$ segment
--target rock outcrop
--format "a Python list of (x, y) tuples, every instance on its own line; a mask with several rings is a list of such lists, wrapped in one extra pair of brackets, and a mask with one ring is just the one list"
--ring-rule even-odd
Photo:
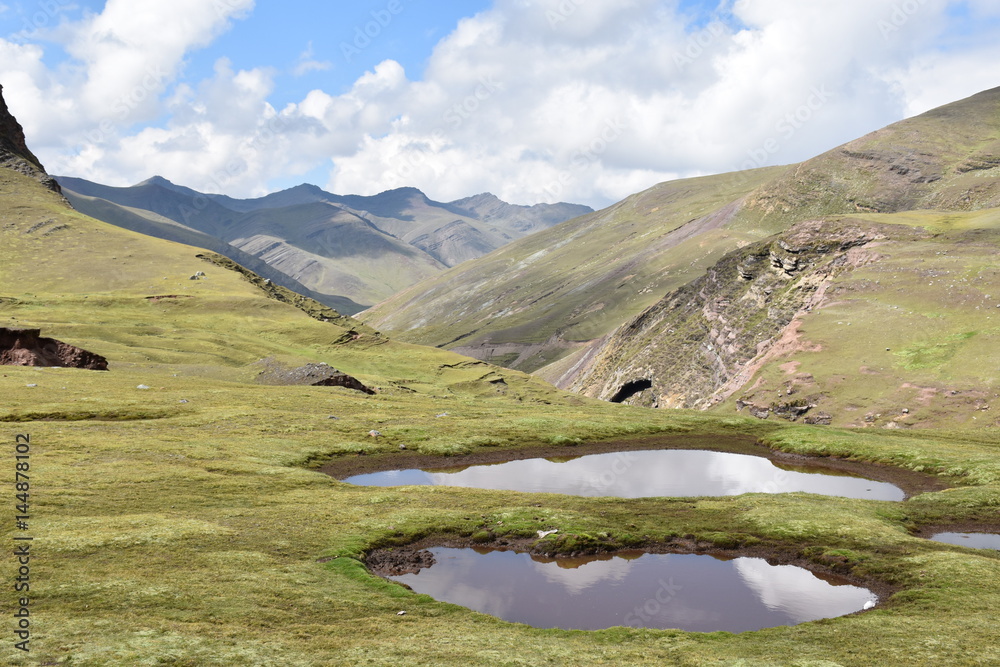
[(285, 368), (272, 359), (267, 359), (257, 363), (264, 367), (255, 380), (260, 384), (279, 386), (291, 386), (295, 385), (341, 387), (362, 392), (369, 395), (377, 393), (355, 378), (324, 363), (312, 364), (294, 368)]
[(22, 127), (8, 109), (2, 93), (4, 87), (0, 86), (0, 167), (11, 169), (25, 175), (36, 179), (55, 192), (61, 192), (60, 187), (56, 181), (46, 173), (44, 168), (36, 156), (27, 147)]
[(41, 337), (39, 329), (22, 329), (0, 328), (0, 365), (78, 368), (92, 370), (108, 371), (108, 360), (102, 356), (54, 339)]
[[(803, 222), (782, 235), (759, 242), (725, 256), (701, 278), (673, 292), (612, 334), (571, 388), (597, 398), (645, 406), (706, 409), (736, 394), (766, 362), (798, 345), (798, 319), (823, 303), (828, 286), (839, 274), (878, 259), (873, 245), (887, 238), (916, 238), (922, 231), (847, 219)], [(737, 403), (739, 408), (758, 418), (801, 419), (816, 406), (811, 397), (797, 397), (794, 401), (762, 405), (748, 398)]]

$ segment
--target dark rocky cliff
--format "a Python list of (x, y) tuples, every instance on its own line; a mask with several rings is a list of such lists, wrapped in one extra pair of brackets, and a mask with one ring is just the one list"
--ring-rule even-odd
[(44, 168), (36, 156), (28, 149), (22, 127), (10, 112), (3, 97), (3, 88), (0, 84), (0, 167), (8, 168), (28, 176), (35, 178), (54, 191), (60, 192), (60, 188), (57, 182), (46, 173)]

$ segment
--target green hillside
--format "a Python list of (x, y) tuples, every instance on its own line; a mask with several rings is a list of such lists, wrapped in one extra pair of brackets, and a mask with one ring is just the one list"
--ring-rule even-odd
[(835, 214), (894, 213), (917, 209), (968, 211), (1000, 207), (996, 170), (1000, 162), (1000, 87), (887, 127), (798, 165), (664, 183), (595, 214), (563, 224), (409, 288), (360, 315), (366, 321), (405, 340), (444, 347), (513, 368), (534, 372), (568, 387), (612, 332), (672, 291), (701, 276), (726, 253), (785, 230), (798, 221)]
[(1000, 209), (970, 213), (867, 214), (864, 218), (830, 218), (796, 224), (787, 232), (727, 255), (704, 277), (672, 293), (615, 332), (579, 370), (572, 388), (592, 396), (611, 399), (625, 387), (645, 380), (649, 388), (626, 399), (633, 404), (663, 407), (715, 408), (728, 413), (747, 407), (753, 412), (858, 427), (919, 428), (1000, 424), (1000, 415), (990, 408), (1000, 400), (1000, 360), (992, 352), (1000, 342), (1000, 271), (995, 263), (1000, 250)]
[(489, 255), (454, 268), (401, 292), (359, 316), (364, 320), (408, 341), (441, 346), (506, 366), (531, 371), (557, 359), (586, 342), (609, 333), (621, 323), (657, 300), (664, 292), (689, 282), (729, 251), (760, 237), (761, 233), (729, 231), (726, 227), (740, 208), (740, 199), (783, 169), (765, 169), (752, 172), (669, 182), (633, 196), (607, 209), (578, 218), (513, 243)]

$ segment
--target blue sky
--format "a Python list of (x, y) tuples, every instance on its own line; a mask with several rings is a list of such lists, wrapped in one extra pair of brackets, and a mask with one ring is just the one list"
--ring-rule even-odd
[(459, 3), (394, 0), (351, 2), (221, 0), (0, 0), (0, 84), (32, 147), (51, 172), (125, 186), (157, 174), (197, 189), (251, 197), (306, 181), (337, 192), (367, 194), (411, 184), (444, 201), (489, 190), (515, 203), (566, 200), (602, 206), (663, 180), (799, 161), (890, 123), (1000, 84), (1000, 4), (992, 0), (720, 0), (477, 0)]

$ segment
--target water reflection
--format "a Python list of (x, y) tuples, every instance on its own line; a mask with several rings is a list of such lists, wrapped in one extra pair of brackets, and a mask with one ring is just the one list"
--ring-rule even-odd
[(801, 467), (779, 467), (764, 457), (698, 450), (652, 450), (590, 455), (564, 461), (533, 459), (470, 467), (458, 470), (397, 470), (354, 476), (344, 480), (352, 484), (378, 486), (419, 485), (442, 485), (533, 492), (548, 492), (587, 496), (614, 496), (631, 498), (661, 496), (723, 496), (753, 492), (776, 493), (802, 491), (818, 494), (853, 498), (897, 501), (905, 499), (905, 493), (894, 485), (862, 478)]
[(845, 615), (862, 609), (876, 597), (870, 591), (830, 577), (821, 578), (806, 570), (792, 566), (772, 566), (762, 559), (750, 558), (722, 559), (704, 555), (633, 554), (575, 559), (571, 563), (532, 558), (529, 554), (486, 550), (434, 548), (436, 564), (417, 573), (391, 577), (406, 584), (418, 592), (507, 620), (541, 628), (600, 629), (617, 625), (705, 632), (720, 631), (740, 632)]
[(979, 549), (991, 549), (1000, 550), (1000, 534), (943, 532), (945, 533), (934, 534), (931, 539), (939, 542)]

